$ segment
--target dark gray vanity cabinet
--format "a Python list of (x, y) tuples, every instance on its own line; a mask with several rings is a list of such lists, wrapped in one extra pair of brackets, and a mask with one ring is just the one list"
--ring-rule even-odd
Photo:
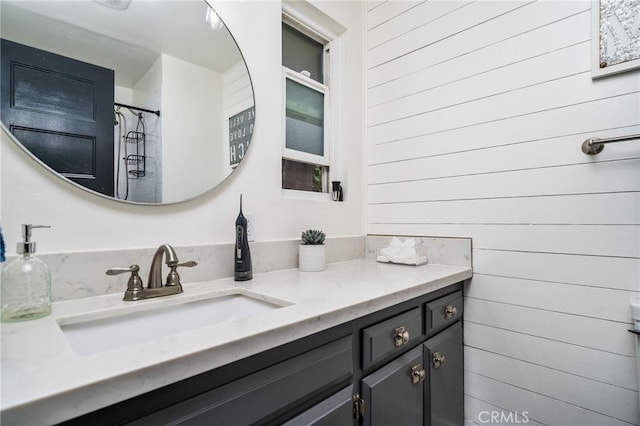
[[(463, 403), (463, 340), (461, 316), (462, 312), (462, 292), (455, 292), (426, 304), (424, 321), (427, 340), (424, 333), (417, 337), (409, 333), (404, 341), (398, 335), (398, 330), (407, 333), (415, 319), (416, 312), (410, 312), (391, 318), (376, 326), (389, 327), (389, 332), (380, 334), (381, 338), (397, 343), (396, 350), (405, 345), (413, 348), (362, 378), (361, 387), (362, 424), (366, 426), (406, 425), (443, 426), (464, 424)], [(362, 363), (366, 365), (369, 358), (366, 344)], [(366, 329), (363, 333), (366, 337), (369, 334)]]
[(461, 324), (457, 323), (404, 355), (394, 360), (362, 380), (362, 397), (365, 408), (362, 424), (368, 426), (405, 425), (458, 426), (464, 423), (463, 408), (463, 360), (462, 329)]
[(462, 283), (458, 283), (303, 338), (96, 411), (69, 421), (67, 425), (110, 425), (119, 424), (150, 425), (209, 425), (366, 426), (413, 425), (442, 426), (463, 424), (463, 364)]

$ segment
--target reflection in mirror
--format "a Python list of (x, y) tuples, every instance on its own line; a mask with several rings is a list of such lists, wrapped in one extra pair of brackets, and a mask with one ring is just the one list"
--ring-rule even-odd
[(229, 175), (244, 156), (251, 140), (254, 118), (253, 92), (248, 71), (235, 41), (214, 10), (203, 0), (160, 1), (100, 0), (56, 1), (0, 0), (1, 76), (2, 95), (0, 117), (7, 131), (40, 163), (60, 176), (102, 195), (129, 202), (157, 204), (175, 203), (193, 198), (213, 188)]

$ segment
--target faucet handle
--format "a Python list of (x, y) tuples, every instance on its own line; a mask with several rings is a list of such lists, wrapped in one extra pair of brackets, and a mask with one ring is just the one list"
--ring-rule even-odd
[(123, 300), (127, 301), (136, 300), (140, 299), (140, 294), (144, 289), (143, 282), (138, 273), (140, 269), (139, 265), (135, 264), (127, 268), (123, 268), (119, 267), (111, 268), (106, 271), (106, 275), (116, 275), (129, 272), (131, 273), (127, 285), (127, 289), (125, 292)]
[(176, 267), (190, 267), (197, 266), (197, 262), (195, 261), (188, 261), (180, 263), (179, 263), (174, 266)]
[(134, 264), (127, 268), (118, 267), (110, 268), (106, 271), (107, 276), (108, 275), (116, 275), (129, 272), (133, 273), (137, 273), (140, 269), (139, 265)]
[(186, 261), (186, 262), (171, 264), (167, 265), (170, 267), (170, 271), (167, 276), (166, 286), (173, 286), (180, 285), (180, 278), (177, 272), (177, 267), (192, 267), (197, 265), (197, 261)]

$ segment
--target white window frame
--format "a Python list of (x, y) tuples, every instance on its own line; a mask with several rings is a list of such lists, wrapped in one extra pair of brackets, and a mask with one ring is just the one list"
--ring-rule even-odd
[[(300, 73), (283, 66), (283, 96), (285, 100), (284, 132), (282, 156), (286, 159), (305, 163), (316, 164), (330, 167), (331, 148), (330, 125), (330, 116), (331, 112), (330, 93), (329, 87), (314, 80)], [(323, 94), (324, 107), (323, 116), (323, 154), (322, 156), (292, 149), (286, 147), (286, 80), (290, 80)]]
[[(289, 69), (283, 65), (283, 126), (282, 155), (283, 159), (318, 165), (328, 166), (329, 170), (328, 175), (325, 180), (329, 186), (332, 180), (340, 180), (339, 161), (338, 156), (340, 152), (337, 139), (338, 127), (339, 104), (336, 103), (339, 81), (336, 77), (340, 71), (339, 62), (336, 58), (340, 48), (339, 34), (332, 26), (316, 16), (315, 11), (311, 11), (303, 1), (289, 2), (283, 2), (282, 22), (323, 44), (323, 80), (325, 84), (320, 83), (296, 71)], [(313, 90), (320, 86), (325, 87), (324, 98), (325, 107), (324, 116), (324, 156), (318, 156), (286, 148), (286, 81), (287, 77), (303, 85), (310, 84)], [(304, 199), (310, 199), (331, 201), (330, 187), (322, 193), (288, 189), (282, 189), (284, 195)]]

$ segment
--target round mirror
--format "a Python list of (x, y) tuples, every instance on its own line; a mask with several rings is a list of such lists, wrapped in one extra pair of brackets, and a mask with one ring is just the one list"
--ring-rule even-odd
[(6, 130), (20, 146), (42, 165), (58, 176), (95, 193), (121, 201), (148, 204), (170, 204), (188, 200), (212, 189), (228, 176), (243, 158), (250, 144), (254, 120), (254, 100), (250, 77), (237, 44), (214, 10), (203, 0), (157, 1), (103, 0), (56, 1), (0, 0), (1, 74), (0, 118)]

